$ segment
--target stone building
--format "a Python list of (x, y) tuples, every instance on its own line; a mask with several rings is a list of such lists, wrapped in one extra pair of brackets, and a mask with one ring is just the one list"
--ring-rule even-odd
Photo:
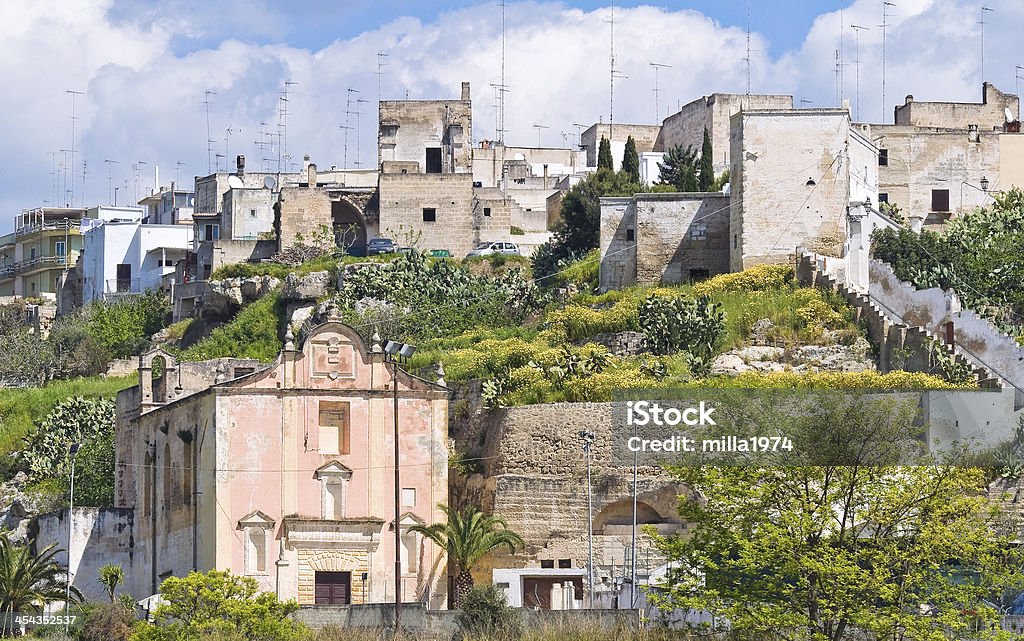
[(926, 226), (939, 226), (951, 217), (992, 203), (992, 193), (1024, 184), (1024, 170), (1019, 169), (1022, 145), (1019, 130), (1019, 97), (1001, 92), (991, 83), (983, 83), (981, 103), (921, 102), (908, 95), (904, 104), (895, 108), (893, 125), (864, 125), (864, 131), (879, 149), (879, 200), (898, 206), (904, 214), (924, 215)]
[(730, 123), (732, 116), (742, 110), (793, 109), (793, 96), (777, 95), (754, 95), (715, 93), (689, 102), (676, 113), (664, 119), (657, 144), (658, 150), (667, 151), (674, 146), (691, 147), (699, 154), (703, 141), (704, 128), (708, 129), (713, 149), (713, 166), (716, 174), (721, 174), (731, 167), (730, 150)]
[(721, 193), (655, 193), (636, 195), (630, 198), (601, 198), (600, 284), (601, 290), (616, 289), (636, 285), (691, 282), (730, 271), (729, 225), (730, 221), (730, 195)]
[(626, 143), (629, 137), (633, 137), (638, 153), (664, 150), (659, 143), (661, 125), (623, 124), (595, 123), (580, 134), (580, 147), (586, 151), (586, 167), (597, 167), (600, 142), (602, 138), (609, 139), (615, 170), (620, 170)]
[(412, 100), (380, 101), (379, 107), (378, 167), (386, 171), (388, 163), (415, 163), (416, 167), (406, 166), (410, 173), (440, 174), (445, 173), (472, 173), (472, 110), (469, 82), (463, 82), (460, 100)]
[(274, 364), (228, 359), (184, 364), (156, 350), (140, 357), (140, 384), (120, 393), (117, 400), (115, 507), (134, 510), (134, 543), (126, 588), (137, 595), (154, 593), (163, 578), (216, 568), (256, 578), (262, 588), (303, 604), (388, 602), (394, 600), (394, 407), (398, 409), (401, 482), (400, 551), (403, 600), (440, 608), (446, 601), (445, 565), (437, 548), (407, 528), (444, 519), (437, 506), (448, 501), (447, 389), (399, 371), (397, 401), (393, 397), (395, 380), (378, 343), (368, 348), (354, 330), (333, 320), (314, 328), (296, 347), (290, 339)]
[(803, 109), (799, 110), (758, 110), (742, 111), (732, 116), (731, 155), (730, 270), (738, 272), (761, 262), (790, 262), (798, 245), (823, 253), (838, 255), (844, 245), (847, 207), (850, 202), (876, 202), (878, 192), (878, 149), (851, 123), (848, 109)]

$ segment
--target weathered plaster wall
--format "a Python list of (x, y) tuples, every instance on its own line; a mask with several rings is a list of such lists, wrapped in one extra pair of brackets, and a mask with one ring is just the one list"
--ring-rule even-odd
[(845, 213), (851, 194), (851, 162), (870, 152), (861, 142), (851, 139), (849, 112), (845, 110), (817, 109), (782, 111), (744, 111), (732, 116), (732, 132), (731, 271), (738, 271), (763, 262), (787, 262), (793, 258), (795, 246), (805, 246), (822, 253), (838, 255), (844, 243)]
[(635, 210), (632, 206), (632, 198), (601, 198), (601, 227), (599, 245), (601, 258), (599, 281), (602, 291), (626, 287), (636, 284), (636, 264), (637, 248), (635, 236), (636, 228)]
[(625, 145), (629, 136), (633, 136), (638, 153), (663, 150), (658, 145), (658, 140), (661, 129), (661, 125), (616, 124), (610, 125), (606, 123), (596, 123), (582, 133), (580, 137), (580, 145), (586, 152), (586, 167), (596, 167), (598, 157), (600, 141), (602, 137), (610, 139), (615, 171), (621, 170), (621, 163), (624, 153)]
[(308, 243), (315, 233), (324, 226), (333, 231), (333, 222), (330, 196), (326, 188), (293, 187), (281, 189), (281, 231), (280, 246), (284, 248), (296, 244), (299, 234)]
[(273, 230), (274, 211), (272, 206), (273, 196), (271, 190), (264, 188), (251, 188), (247, 189), (231, 189), (224, 196), (223, 205), (225, 213), (222, 217), (221, 238), (239, 240), (258, 240), (260, 235)]
[(441, 148), (442, 173), (472, 173), (472, 110), (468, 83), (464, 83), (462, 100), (414, 100), (380, 101), (379, 106), (378, 165), (388, 161), (414, 161), (419, 163), (419, 172), (426, 172), (426, 148)]

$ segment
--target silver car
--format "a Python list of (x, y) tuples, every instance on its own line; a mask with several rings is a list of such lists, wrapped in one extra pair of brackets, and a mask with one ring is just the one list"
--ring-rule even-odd
[(505, 254), (520, 255), (520, 251), (517, 245), (510, 242), (495, 241), (493, 242), (484, 242), (479, 244), (471, 251), (467, 255), (467, 257), (478, 256), (485, 256), (495, 254)]

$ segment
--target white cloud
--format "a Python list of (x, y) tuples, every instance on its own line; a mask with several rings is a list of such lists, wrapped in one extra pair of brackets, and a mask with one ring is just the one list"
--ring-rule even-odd
[[(277, 132), (279, 93), (287, 79), (294, 82), (288, 108), (288, 150), (297, 162), (307, 152), (322, 166), (342, 165), (347, 88), (359, 90), (359, 132), (349, 130), (348, 159), (370, 167), (375, 161), (378, 50), (388, 52), (380, 87), (383, 98), (456, 98), (463, 80), (472, 82), (476, 139), (494, 138), (493, 83), (500, 82), (501, 14), (496, 2), (447, 12), (428, 22), (406, 17), (317, 50), (223, 39), (213, 46), (175, 54), (181, 38), (200, 40), (229, 30), (211, 25), (211, 15), (148, 10), (129, 17), (107, 0), (8, 0), (0, 5), (0, 71), (6, 79), (6, 117), (0, 124), (6, 152), (0, 171), (0, 231), (9, 230), (14, 213), (54, 198), (50, 152), (71, 146), (69, 89), (87, 91), (79, 100), (75, 202), (81, 201), (81, 159), (88, 161), (88, 202), (107, 201), (107, 158), (118, 161), (110, 170), (123, 195), (135, 192), (131, 164), (144, 160), (139, 189), (152, 185), (152, 165), (160, 165), (164, 184), (173, 178), (178, 161), (182, 183), (207, 171), (207, 137), (204, 92), (210, 89), (210, 127), (216, 153), (225, 154), (225, 129), (232, 127), (229, 156), (245, 152), (250, 170), (260, 169), (262, 152), (254, 145), (261, 131)], [(546, 145), (560, 144), (574, 122), (591, 123), (609, 113), (609, 9), (582, 11), (557, 2), (530, 1), (507, 5), (506, 19), (507, 138), (511, 144), (537, 144), (535, 124), (547, 125), (542, 138)], [(741, 28), (724, 26), (697, 12), (645, 6), (615, 11), (616, 67), (624, 77), (615, 82), (615, 121), (655, 122), (653, 62), (670, 65), (659, 73), (661, 118), (681, 104), (714, 91), (743, 91), (746, 83), (746, 35)], [(980, 45), (977, 7), (965, 0), (898, 0), (887, 37), (887, 119), (908, 92), (920, 99), (979, 100)], [(751, 66), (753, 91), (789, 93), (824, 107), (836, 103), (834, 50), (839, 46), (839, 11), (818, 16), (801, 48), (770, 60), (767, 36), (754, 34)], [(844, 11), (844, 95), (855, 102), (855, 35), (850, 23), (873, 27), (860, 35), (860, 100), (864, 119), (880, 120), (881, 14), (877, 0), (858, 0)], [(1001, 6), (994, 1), (986, 33), (986, 76), (1006, 91), (1014, 89), (1015, 41), (1011, 26), (1024, 20), (1024, 6)], [(272, 32), (270, 23), (250, 26), (248, 33)], [(288, 19), (282, 12), (268, 12), (266, 21)]]

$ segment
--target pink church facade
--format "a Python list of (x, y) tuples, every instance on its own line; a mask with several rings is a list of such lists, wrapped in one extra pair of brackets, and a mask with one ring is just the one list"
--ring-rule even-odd
[[(303, 605), (394, 602), (395, 593), (394, 375), (379, 345), (367, 346), (353, 329), (333, 320), (311, 330), (298, 347), (289, 342), (272, 365), (236, 359), (181, 363), (165, 352), (155, 351), (140, 357), (140, 384), (119, 394), (115, 506), (134, 509), (134, 549), (128, 582), (136, 594), (153, 594), (164, 577), (215, 568), (254, 577), (264, 589)], [(439, 608), (446, 604), (446, 564), (441, 550), (409, 527), (443, 520), (438, 504), (448, 502), (448, 391), (441, 380), (435, 384), (398, 370), (399, 522), (402, 600)]]

